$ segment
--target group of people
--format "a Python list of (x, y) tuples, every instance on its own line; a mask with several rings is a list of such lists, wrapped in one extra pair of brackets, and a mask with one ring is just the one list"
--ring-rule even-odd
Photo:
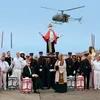
[[(100, 89), (100, 56), (98, 55), (97, 54), (93, 60), (89, 54), (90, 53), (87, 53), (82, 56), (71, 53), (73, 52), (68, 52), (68, 57), (66, 58), (62, 57), (64, 56), (58, 52), (56, 52), (55, 56), (53, 53), (49, 53), (47, 56), (43, 56), (43, 52), (39, 52), (39, 57), (34, 57), (34, 54), (32, 53), (28, 54), (30, 55), (25, 55), (25, 53), (21, 52), (17, 52), (15, 58), (13, 58), (12, 59), (11, 54), (9, 50), (6, 55), (6, 53), (2, 53), (2, 55), (0, 61), (0, 88), (3, 87), (5, 91), (8, 87), (8, 77), (15, 76), (13, 77), (17, 77), (17, 80), (19, 88), (21, 84), (22, 78), (28, 77), (32, 79), (33, 83), (33, 85), (34, 93), (38, 93), (37, 89), (42, 88), (40, 89), (45, 89), (45, 87), (48, 89), (52, 88), (57, 92), (67, 92), (67, 76), (71, 76), (70, 75), (77, 77), (75, 76), (80, 75), (84, 76), (85, 81), (84, 82), (84, 89), (89, 89), (90, 87), (90, 80), (92, 77), (92, 88), (94, 85), (94, 89)], [(92, 72), (92, 76), (91, 78), (91, 74)]]

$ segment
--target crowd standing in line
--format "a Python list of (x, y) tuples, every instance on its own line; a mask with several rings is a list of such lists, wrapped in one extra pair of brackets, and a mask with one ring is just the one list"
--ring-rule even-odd
[[(39, 53), (39, 57), (35, 56), (34, 57), (34, 53), (29, 53), (29, 55), (25, 55), (25, 53), (23, 52), (17, 52), (15, 58), (12, 57), (10, 51), (9, 51), (6, 53), (3, 52), (1, 57), (0, 60), (0, 69), (1, 67), (0, 74), (0, 88), (4, 87), (2, 88), (5, 90), (7, 90), (8, 86), (8, 77), (12, 76), (17, 77), (18, 88), (19, 86), (19, 89), (21, 84), (22, 78), (28, 77), (31, 78), (34, 84), (33, 85), (34, 93), (38, 93), (37, 89), (39, 88), (44, 89), (48, 89), (52, 88), (53, 89), (57, 92), (67, 92), (67, 76), (71, 76), (70, 75), (77, 77), (75, 76), (80, 75), (84, 76), (85, 81), (84, 82), (84, 89), (88, 89), (91, 87), (93, 87), (95, 89), (100, 89), (100, 57), (99, 55), (95, 55), (94, 59), (89, 53), (87, 53), (83, 55), (77, 55), (71, 52), (68, 52), (68, 57), (66, 58), (64, 58), (64, 56), (58, 52), (56, 52), (55, 56), (53, 53), (49, 53), (48, 56), (43, 56), (43, 52), (41, 50)], [(92, 80), (92, 81), (89, 80), (93, 79)], [(91, 85), (93, 86), (90, 86)]]

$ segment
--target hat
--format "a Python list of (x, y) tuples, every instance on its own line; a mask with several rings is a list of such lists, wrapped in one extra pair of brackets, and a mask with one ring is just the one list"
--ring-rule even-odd
[(33, 53), (29, 53), (30, 56), (33, 56)]
[(76, 53), (72, 53), (72, 55), (76, 55)]
[(72, 52), (68, 52), (68, 55), (72, 55)]
[(90, 53), (85, 53), (84, 56), (88, 56), (89, 54)]
[(56, 54), (59, 54), (59, 52), (56, 52)]
[(47, 26), (49, 27), (53, 27), (53, 25), (51, 23)]
[(25, 52), (21, 51), (20, 54), (24, 53)]
[(39, 54), (43, 54), (42, 50), (41, 52), (40, 50)]

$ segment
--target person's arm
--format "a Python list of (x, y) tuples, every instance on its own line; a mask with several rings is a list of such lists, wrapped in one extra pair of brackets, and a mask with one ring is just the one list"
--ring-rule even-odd
[(39, 31), (39, 33), (46, 42), (47, 42), (47, 40)]
[(63, 64), (65, 71), (67, 66), (65, 61), (64, 59), (64, 64)]
[(8, 71), (10, 67), (8, 63), (9, 62), (4, 61), (6, 62), (4, 62), (6, 67), (4, 72), (8, 72)]

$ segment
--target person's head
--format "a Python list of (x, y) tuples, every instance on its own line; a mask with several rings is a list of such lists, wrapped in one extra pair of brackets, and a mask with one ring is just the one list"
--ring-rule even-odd
[(23, 52), (24, 51), (20, 52), (20, 57), (24, 58), (25, 57), (25, 53)]
[(41, 50), (39, 53), (40, 58), (41, 57), (43, 56), (43, 52)]
[(56, 56), (58, 59), (59, 52), (56, 52)]
[(72, 52), (68, 52), (68, 57), (71, 58), (72, 56)]
[(88, 59), (89, 54), (87, 53), (84, 54), (85, 59)]
[(20, 53), (18, 51), (16, 54), (17, 59), (18, 58), (20, 57)]
[(61, 54), (60, 55), (59, 53), (58, 58), (60, 61), (63, 57), (63, 55)]
[(77, 56), (77, 59), (80, 63), (81, 59), (81, 56)]
[(26, 59), (29, 59), (30, 56), (28, 55), (26, 55)]
[(51, 24), (50, 25), (49, 23), (48, 28), (50, 31), (53, 27), (53, 25)]
[(3, 51), (2, 56), (6, 57), (6, 53), (4, 52)]
[(76, 55), (72, 55), (72, 59), (76, 59), (78, 57)]
[(30, 67), (30, 65), (31, 61), (29, 60), (26, 61), (26, 66), (29, 67)]
[(10, 51), (8, 51), (7, 54), (8, 57), (12, 56), (11, 55)]
[(100, 59), (99, 55), (96, 55), (96, 60), (99, 61)]
[(36, 56), (34, 57), (37, 62), (38, 60), (38, 56)]
[(1, 61), (5, 61), (5, 57), (3, 55), (1, 58)]
[(46, 64), (50, 63), (50, 58), (46, 58)]
[(81, 62), (82, 61), (85, 59), (84, 54), (81, 58)]
[(28, 54), (30, 55), (30, 59), (33, 58), (34, 53), (33, 55), (33, 53)]

